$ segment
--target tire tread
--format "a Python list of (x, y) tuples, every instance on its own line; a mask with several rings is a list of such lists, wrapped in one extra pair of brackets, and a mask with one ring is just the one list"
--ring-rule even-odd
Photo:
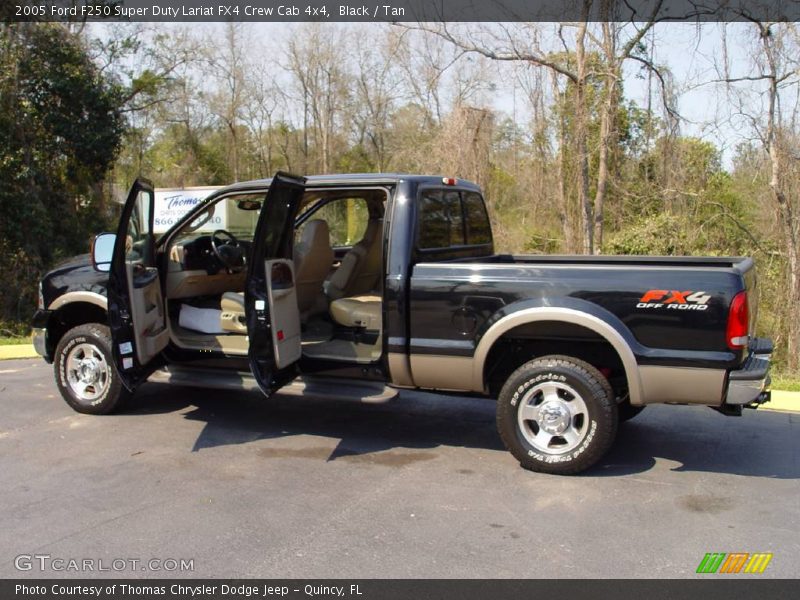
[[(618, 422), (617, 407), (611, 386), (606, 378), (592, 365), (582, 360), (564, 355), (548, 355), (530, 360), (518, 368), (510, 375), (499, 394), (496, 419), (498, 431), (505, 446), (519, 461), (522, 467), (533, 471), (557, 474), (574, 474), (584, 471), (594, 464), (605, 454), (612, 444), (616, 436)], [(510, 419), (516, 423), (516, 408), (510, 404), (510, 399), (521, 380), (532, 370), (549, 369), (563, 369), (571, 372), (582, 379), (584, 384), (596, 400), (601, 413), (595, 437), (597, 441), (592, 445), (575, 461), (560, 463), (546, 463), (538, 461), (527, 455), (517, 440), (516, 424), (511, 429), (508, 425)]]

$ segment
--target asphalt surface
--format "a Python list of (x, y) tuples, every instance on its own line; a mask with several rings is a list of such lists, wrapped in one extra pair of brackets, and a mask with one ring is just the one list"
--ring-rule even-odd
[[(104, 418), (75, 414), (59, 397), (50, 366), (38, 359), (0, 362), (0, 577), (116, 576), (381, 578), (570, 577), (691, 577), (706, 552), (772, 552), (774, 557), (763, 575), (746, 577), (798, 577), (800, 573), (800, 463), (799, 414), (749, 411), (741, 418), (725, 417), (704, 407), (652, 407), (621, 428), (616, 445), (600, 465), (582, 476), (561, 477), (525, 472), (503, 448), (494, 427), (494, 403), (484, 400), (409, 393), (383, 405), (228, 393), (157, 384), (145, 384), (124, 413)], [(193, 559), (193, 572), (142, 570), (142, 565), (104, 573), (39, 570), (20, 572), (13, 566), (18, 555), (50, 555), (51, 559), (125, 560)]]

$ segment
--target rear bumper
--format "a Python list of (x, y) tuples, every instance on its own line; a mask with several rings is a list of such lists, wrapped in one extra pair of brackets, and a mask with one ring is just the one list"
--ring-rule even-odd
[(756, 338), (750, 345), (751, 353), (741, 368), (730, 372), (728, 378), (728, 388), (725, 403), (735, 405), (762, 404), (770, 400), (770, 393), (768, 389), (770, 384), (770, 359), (773, 346), (771, 340), (763, 338)]

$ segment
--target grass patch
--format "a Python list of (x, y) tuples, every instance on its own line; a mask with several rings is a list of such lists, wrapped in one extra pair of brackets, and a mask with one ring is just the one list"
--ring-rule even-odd
[(29, 337), (0, 337), (0, 346), (17, 345), (26, 344), (30, 344), (31, 342)]
[(788, 376), (776, 375), (772, 379), (771, 389), (778, 390), (796, 392), (800, 392), (800, 378)]

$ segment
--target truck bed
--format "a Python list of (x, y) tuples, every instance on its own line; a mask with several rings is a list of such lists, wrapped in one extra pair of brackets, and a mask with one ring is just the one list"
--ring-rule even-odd
[[(422, 349), (429, 344), (443, 344), (445, 340), (462, 345), (464, 354), (469, 356), (468, 339), (451, 324), (451, 316), (456, 308), (475, 318), (477, 334), (502, 312), (537, 306), (574, 306), (576, 310), (600, 311), (602, 315), (618, 320), (631, 332), (636, 353), (643, 363), (693, 365), (720, 368), (733, 368), (744, 360), (745, 353), (728, 348), (726, 338), (728, 312), (733, 296), (748, 288), (751, 323), (756, 321), (755, 273), (752, 258), (738, 257), (563, 256), (490, 254), (486, 256), (416, 264), (411, 279), (411, 303), (421, 302), (411, 316), (411, 345)], [(445, 301), (447, 307), (437, 305)], [(423, 303), (429, 310), (421, 310)]]

